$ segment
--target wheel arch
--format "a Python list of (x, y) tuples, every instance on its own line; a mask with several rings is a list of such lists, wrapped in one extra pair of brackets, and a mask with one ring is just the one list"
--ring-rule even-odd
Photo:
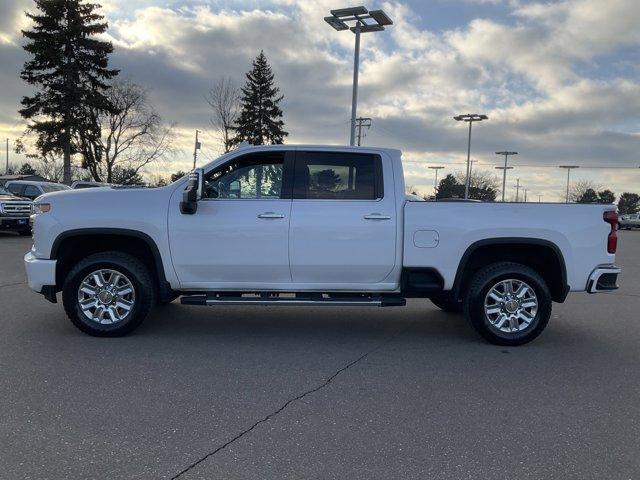
[[(499, 261), (511, 261), (529, 266), (538, 272), (544, 279), (551, 291), (553, 300), (557, 302), (564, 302), (569, 291), (567, 280), (566, 262), (560, 248), (553, 242), (543, 239), (520, 237), (498, 237), (496, 238), (484, 239), (473, 243), (466, 249), (458, 265), (452, 290), (454, 296), (460, 298), (464, 289), (474, 272), (486, 265)], [(510, 249), (505, 252), (505, 248)]]
[(63, 281), (75, 262), (89, 254), (113, 250), (120, 251), (134, 255), (147, 265), (157, 285), (159, 296), (164, 296), (166, 292), (171, 292), (171, 288), (166, 279), (163, 261), (159, 248), (153, 238), (146, 233), (136, 230), (117, 228), (83, 228), (63, 232), (53, 241), (49, 258), (57, 260), (56, 271), (56, 284), (59, 291)]

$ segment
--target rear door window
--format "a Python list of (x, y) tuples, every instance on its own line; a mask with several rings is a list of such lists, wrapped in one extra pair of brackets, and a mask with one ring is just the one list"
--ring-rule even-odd
[(294, 184), (294, 199), (347, 200), (375, 200), (383, 197), (381, 158), (377, 155), (334, 152), (302, 152), (296, 158)]

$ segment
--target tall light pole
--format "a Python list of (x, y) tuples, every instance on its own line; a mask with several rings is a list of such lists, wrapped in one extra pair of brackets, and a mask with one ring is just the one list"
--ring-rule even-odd
[(323, 19), (333, 28), (338, 31), (351, 30), (355, 35), (354, 69), (353, 76), (351, 121), (350, 145), (355, 146), (357, 107), (358, 83), (360, 40), (360, 33), (384, 31), (384, 27), (394, 24), (384, 11), (380, 10), (375, 10), (369, 11), (363, 6), (331, 10), (331, 15)]
[(453, 117), (455, 121), (460, 121), (469, 123), (468, 136), (467, 167), (465, 185), (465, 194), (464, 198), (468, 199), (469, 195), (470, 177), (470, 156), (471, 140), (472, 126), (473, 122), (479, 122), (488, 119), (488, 116), (483, 114), (464, 114)]
[(434, 190), (434, 197), (437, 193), (437, 186), (438, 174), (438, 170), (445, 168), (446, 167), (440, 166), (430, 166), (427, 168), (432, 169), (435, 171)]
[(497, 155), (504, 155), (504, 167), (494, 167), (499, 170), (503, 170), (502, 198), (502, 202), (506, 202), (505, 201), (506, 179), (507, 169), (513, 169), (513, 167), (508, 167), (508, 157), (512, 155), (518, 155), (518, 152), (512, 151), (503, 151), (501, 152), (496, 152)]
[(518, 177), (516, 187), (516, 203), (519, 202), (519, 196), (520, 184), (520, 180)]
[(580, 167), (579, 166), (571, 165), (564, 165), (559, 167), (567, 170), (567, 175), (566, 196), (566, 203), (569, 203), (569, 198), (570, 178), (570, 173), (572, 169), (576, 169)]
[(524, 203), (527, 203), (527, 195), (528, 189), (524, 189)]

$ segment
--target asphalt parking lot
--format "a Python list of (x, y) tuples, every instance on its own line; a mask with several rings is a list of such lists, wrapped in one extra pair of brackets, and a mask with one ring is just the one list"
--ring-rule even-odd
[(176, 303), (157, 309), (134, 335), (117, 339), (96, 339), (80, 333), (68, 322), (60, 304), (52, 305), (27, 288), (21, 259), (31, 240), (0, 233), (0, 479), (161, 478), (200, 479), (504, 479), (509, 478), (640, 479), (640, 231), (621, 232), (618, 262), (623, 268), (620, 291), (606, 295), (573, 294), (565, 304), (556, 305), (548, 330), (535, 342), (520, 348), (497, 347), (481, 342), (460, 317), (440, 312), (427, 301), (410, 301), (406, 308), (187, 307)]

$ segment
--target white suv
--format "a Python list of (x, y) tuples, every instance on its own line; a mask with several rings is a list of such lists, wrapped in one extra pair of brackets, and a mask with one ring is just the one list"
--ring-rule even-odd
[(5, 188), (10, 192), (19, 197), (28, 198), (32, 200), (45, 193), (48, 193), (65, 190), (70, 190), (69, 186), (62, 184), (50, 182), (19, 180), (14, 180), (6, 183)]

